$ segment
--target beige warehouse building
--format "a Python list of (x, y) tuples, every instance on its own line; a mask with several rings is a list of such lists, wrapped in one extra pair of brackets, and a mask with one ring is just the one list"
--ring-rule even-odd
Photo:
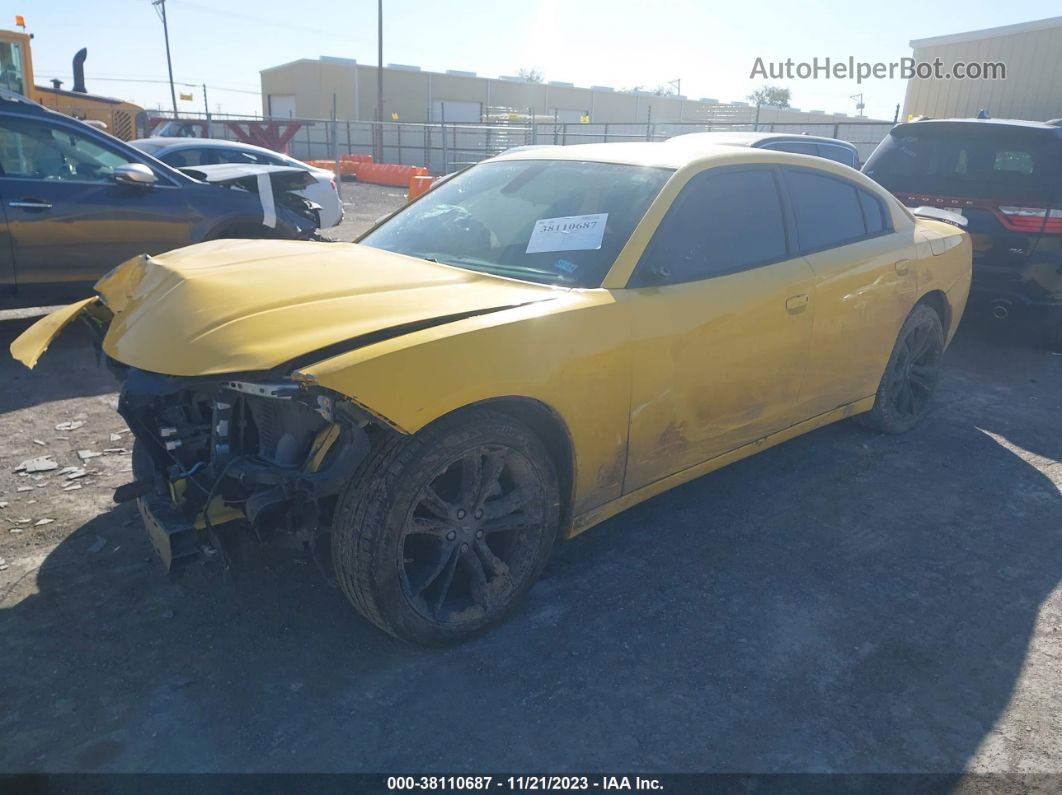
[(1005, 64), (1005, 79), (962, 79), (912, 78), (908, 83), (904, 106), (904, 118), (923, 115), (935, 118), (975, 117), (982, 108), (992, 117), (1046, 121), (1062, 117), (1062, 17), (957, 34), (910, 41), (914, 59), (919, 62), (930, 62), (939, 57), (946, 72), (951, 73), (958, 62), (971, 63), (996, 62)]
[[(430, 72), (415, 66), (390, 65), (384, 68), (384, 121), (390, 121), (395, 113), (402, 122), (478, 123), (498, 119), (509, 113), (528, 114), (565, 123), (614, 123), (738, 121), (747, 122), (756, 118), (756, 109), (743, 102), (725, 104), (711, 98), (694, 99), (677, 96), (658, 96), (648, 91), (620, 91), (608, 86), (577, 87), (557, 80), (538, 84), (515, 77), (490, 78), (463, 71)], [(264, 113), (267, 117), (319, 119), (331, 118), (334, 97), (337, 119), (356, 121), (376, 120), (376, 68), (350, 59), (323, 56), (318, 59), (302, 59), (260, 71)], [(758, 118), (761, 123), (805, 123), (824, 124), (853, 121), (845, 114), (831, 114), (816, 110), (760, 108)]]

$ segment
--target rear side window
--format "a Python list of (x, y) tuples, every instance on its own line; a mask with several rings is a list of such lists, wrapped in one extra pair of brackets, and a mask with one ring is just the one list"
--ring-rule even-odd
[(172, 167), (181, 168), (215, 164), (219, 162), (213, 157), (213, 150), (206, 148), (185, 148), (166, 153), (159, 158)]
[(1027, 130), (1017, 130), (1013, 133), (1001, 132), (997, 129), (962, 129), (965, 125), (918, 129), (916, 123), (886, 137), (867, 161), (864, 172), (892, 192), (929, 194), (939, 196), (1049, 202), (1060, 178), (1060, 160), (1062, 141), (1052, 136), (1031, 133)]
[(819, 156), (853, 167), (856, 167), (856, 157), (854, 152), (846, 147), (830, 144), (818, 144), (818, 150)]
[(814, 143), (807, 142), (785, 141), (779, 142), (770, 142), (762, 148), (773, 150), (807, 155), (818, 156), (820, 153), (817, 147)]
[(865, 191), (857, 189), (862, 207), (866, 226), (867, 235), (871, 236), (879, 234), (886, 230), (887, 226), (884, 207), (878, 198)]
[(279, 158), (275, 158), (257, 152), (232, 148), (228, 148), (222, 149), (220, 148), (215, 150), (217, 158), (217, 162), (222, 163), (250, 164), (263, 165), (280, 165), (284, 163)]
[(799, 244), (802, 251), (817, 251), (842, 245), (882, 233), (889, 228), (880, 200), (846, 180), (820, 174), (808, 170), (786, 169), (786, 181), (795, 219)]
[(657, 229), (632, 278), (632, 287), (694, 281), (739, 271), (787, 258), (788, 251), (782, 206), (773, 168), (755, 168), (713, 173), (709, 171), (696, 176), (686, 185)]

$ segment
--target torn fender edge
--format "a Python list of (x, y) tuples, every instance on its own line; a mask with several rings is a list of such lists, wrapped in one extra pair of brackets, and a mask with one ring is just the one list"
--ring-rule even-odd
[(41, 355), (47, 350), (54, 339), (72, 322), (80, 315), (100, 300), (97, 295), (61, 308), (39, 319), (12, 342), (9, 348), (12, 356), (28, 368), (33, 370)]

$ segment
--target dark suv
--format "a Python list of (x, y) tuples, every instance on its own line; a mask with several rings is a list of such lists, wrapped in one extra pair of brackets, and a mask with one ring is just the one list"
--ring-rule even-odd
[(862, 170), (910, 206), (934, 206), (964, 214), (973, 243), (973, 282), (968, 312), (1029, 325), (1054, 348), (1062, 350), (1062, 127), (1059, 123), (984, 119), (926, 120), (896, 125), (870, 157)]
[[(310, 238), (316, 232), (316, 212), (305, 200), (286, 193), (280, 179), (305, 179), (294, 169), (254, 165), (245, 173), (230, 173), (233, 167), (223, 166), (183, 173), (107, 134), (9, 92), (0, 92), (0, 228), (7, 232), (0, 244), (0, 308), (56, 303), (82, 295), (102, 274), (139, 253), (154, 254), (205, 240), (224, 237)], [(268, 176), (272, 188), (268, 195), (257, 193), (260, 176)]]

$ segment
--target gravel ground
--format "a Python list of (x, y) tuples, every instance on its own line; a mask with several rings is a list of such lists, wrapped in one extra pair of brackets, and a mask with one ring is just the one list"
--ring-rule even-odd
[[(6, 357), (0, 361), (0, 655), (0, 772), (47, 771), (914, 771), (1035, 774), (1062, 770), (1062, 358), (964, 327), (950, 353), (932, 416), (906, 437), (877, 437), (847, 422), (816, 431), (648, 501), (561, 547), (524, 607), (507, 624), (473, 643), (444, 651), (406, 648), (363, 622), (300, 551), (247, 543), (232, 574), (200, 567), (171, 582), (162, 574), (131, 506), (111, 503), (111, 489), (129, 479), (129, 438), (115, 408), (114, 382), (95, 362), (86, 337), (71, 331), (31, 374)], [(395, 190), (345, 185), (355, 203), (337, 237), (347, 239), (402, 198)], [(30, 475), (14, 471), (21, 461), (48, 454), (60, 468)], [(0, 341), (5, 347), (28, 321), (0, 322)]]

